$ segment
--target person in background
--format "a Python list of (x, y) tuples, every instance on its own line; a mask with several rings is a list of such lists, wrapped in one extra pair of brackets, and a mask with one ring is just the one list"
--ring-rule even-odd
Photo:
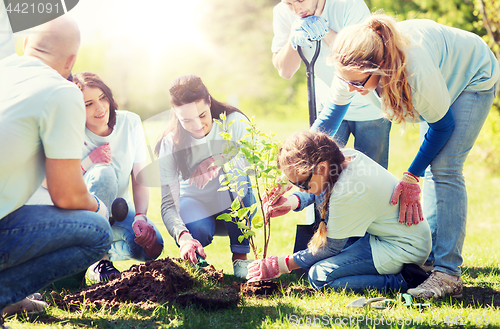
[(422, 121), (426, 123), (426, 132), (419, 150), (394, 192), (391, 203), (400, 203), (400, 223), (410, 225), (419, 223), (424, 218), (420, 202), (420, 188), (418, 183), (427, 168), (424, 198), (425, 214), (432, 230), (434, 266), (431, 277), (419, 286), (408, 291), (413, 296), (427, 298), (458, 297), (462, 295), (461, 265), (463, 260), (461, 254), (465, 236), (467, 213), (467, 195), (463, 172), (464, 163), (486, 119), (498, 89), (499, 73), (499, 63), (486, 43), (478, 36), (472, 33), (439, 24), (430, 20), (410, 20), (398, 22), (386, 15), (374, 14), (362, 23), (346, 28), (338, 34), (333, 46), (331, 59), (337, 73), (331, 88), (331, 106), (322, 112), (313, 126), (317, 129), (336, 130), (346, 112), (353, 94), (360, 94), (374, 101), (382, 100), (382, 109), (397, 123)]
[[(168, 231), (180, 247), (181, 257), (197, 264), (197, 256), (207, 257), (203, 248), (211, 243), (215, 233), (218, 214), (226, 213), (237, 195), (228, 191), (218, 191), (221, 186), (219, 179), (221, 171), (220, 161), (224, 161), (223, 149), (227, 143), (220, 134), (223, 130), (213, 121), (225, 112), (228, 122), (233, 122), (230, 127), (233, 142), (240, 140), (247, 132), (248, 125), (246, 116), (239, 110), (232, 106), (219, 102), (211, 96), (201, 78), (195, 75), (185, 75), (174, 80), (170, 88), (171, 104), (173, 108), (171, 120), (155, 150), (159, 157), (162, 197), (162, 217)], [(242, 233), (236, 223), (222, 221), (229, 236), (233, 264), (234, 276), (245, 279), (247, 272), (247, 264), (252, 261), (246, 259), (250, 250), (248, 239), (238, 240)], [(249, 182), (244, 187), (242, 202), (245, 208), (256, 203), (252, 189), (248, 188), (250, 181), (248, 175), (239, 175), (239, 181)], [(238, 169), (243, 170), (248, 164), (240, 160), (235, 162)]]
[[(17, 313), (42, 311), (48, 304), (27, 297), (54, 281), (80, 272), (102, 257), (109, 248), (112, 238), (106, 205), (87, 191), (80, 169), (81, 149), (84, 139), (85, 109), (82, 94), (74, 84), (66, 80), (70, 75), (79, 48), (80, 34), (77, 24), (65, 15), (37, 28), (37, 33), (28, 35), (24, 42), (24, 56), (13, 54), (0, 61), (0, 172), (0, 252), (2, 259), (0, 266), (0, 325), (4, 322), (3, 317)], [(53, 205), (24, 205), (45, 178)]]
[[(317, 40), (321, 42), (320, 54), (315, 64), (316, 88), (318, 103), (328, 107), (328, 88), (319, 88), (323, 85), (329, 87), (335, 75), (335, 69), (326, 64), (326, 59), (332, 54), (331, 47), (338, 32), (347, 26), (359, 23), (370, 15), (369, 10), (364, 1), (360, 0), (283, 0), (273, 9), (273, 23), (274, 37), (272, 42), (273, 62), (281, 77), (289, 79), (297, 72), (302, 61), (297, 50), (297, 46), (301, 47), (306, 57), (311, 60), (315, 50), (312, 40)], [(354, 139), (354, 148), (362, 152), (387, 169), (388, 165), (389, 137), (391, 122), (383, 117), (383, 112), (361, 96), (355, 96), (348, 111), (336, 132), (328, 131), (322, 132), (335, 134), (335, 139), (341, 148), (347, 144), (350, 134)]]

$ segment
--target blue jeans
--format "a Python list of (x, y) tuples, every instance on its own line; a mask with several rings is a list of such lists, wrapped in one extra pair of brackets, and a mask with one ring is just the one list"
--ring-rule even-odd
[[(432, 250), (427, 262), (428, 265), (434, 264), (434, 269), (451, 275), (460, 276), (461, 272), (459, 267), (463, 261), (461, 254), (466, 233), (467, 207), (467, 194), (463, 172), (464, 163), (473, 145), (477, 138), (491, 108), (498, 85), (487, 91), (477, 92), (462, 92), (450, 107), (455, 120), (455, 127), (449, 140), (431, 162), (425, 173), (423, 189), (423, 213), (430, 226), (432, 235)], [(421, 125), (421, 134), (425, 134), (429, 126), (425, 123)]]
[[(213, 205), (208, 205), (194, 198), (188, 197), (180, 197), (180, 216), (193, 238), (197, 240), (205, 247), (211, 243), (215, 234), (216, 222), (218, 216), (223, 213), (230, 213), (226, 210), (215, 214), (211, 210)], [(230, 248), (232, 253), (246, 254), (250, 252), (250, 248), (248, 239), (244, 239), (240, 243), (237, 238), (243, 233), (238, 227), (236, 223), (224, 221), (224, 224), (230, 239)], [(257, 202), (253, 194), (253, 190), (250, 187), (242, 200), (245, 207), (248, 207)], [(223, 194), (230, 193), (227, 191), (217, 192), (217, 194), (214, 199), (214, 203), (220, 202)], [(252, 219), (255, 213), (251, 215)]]
[(373, 260), (371, 247), (369, 241), (370, 235), (368, 234), (346, 247), (338, 254), (332, 257), (319, 261), (310, 268), (309, 273), (309, 281), (313, 288), (318, 289), (322, 289), (331, 288), (340, 290), (345, 289), (360, 292), (368, 288), (373, 288), (379, 290), (389, 289), (407, 291), (407, 285), (401, 274), (395, 274), (383, 275), (379, 274), (375, 267)]
[(334, 137), (340, 148), (345, 147), (351, 133), (354, 137), (354, 148), (365, 154), (386, 169), (388, 168), (389, 136), (391, 125), (391, 121), (382, 118), (377, 120), (363, 121), (349, 121), (343, 120)]
[(52, 282), (85, 270), (93, 263), (102, 258), (109, 248), (112, 238), (112, 232), (108, 221), (103, 217), (93, 212), (80, 210), (66, 210), (48, 205), (25, 205), (0, 220), (0, 309), (12, 304), (41, 289)]
[[(132, 228), (135, 215), (135, 208), (129, 203), (129, 211), (127, 216), (123, 222), (115, 222), (112, 226), (113, 236), (113, 240), (108, 254), (111, 261), (117, 261), (133, 259), (140, 261), (152, 260), (153, 258), (145, 254), (144, 249), (134, 241), (135, 234)], [(103, 165), (99, 164), (92, 167), (88, 170), (84, 176), (84, 180), (90, 193), (96, 196), (105, 203), (109, 211), (111, 211), (112, 202), (117, 198), (118, 183), (115, 171), (113, 167), (109, 165)], [(153, 223), (148, 221), (154, 227), (157, 238), (157, 242), (163, 245), (163, 239), (158, 229)]]

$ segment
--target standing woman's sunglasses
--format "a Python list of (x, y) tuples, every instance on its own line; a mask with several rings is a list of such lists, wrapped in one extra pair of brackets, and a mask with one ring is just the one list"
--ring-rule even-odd
[(184, 84), (180, 84), (173, 87), (169, 90), (171, 95), (176, 97), (178, 98), (182, 98), (182, 97), (187, 89), (188, 90), (194, 93), (198, 91), (202, 84), (202, 82), (201, 78), (197, 77), (188, 81)]
[(305, 181), (301, 183), (290, 181), (292, 180), (289, 180), (291, 184), (292, 184), (300, 189), (304, 190), (306, 191), (311, 189), (311, 186), (309, 186), (309, 183), (314, 173), (314, 170), (313, 170)]

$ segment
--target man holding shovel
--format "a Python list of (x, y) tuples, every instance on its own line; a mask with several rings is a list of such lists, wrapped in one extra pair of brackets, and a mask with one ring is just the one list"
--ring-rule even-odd
[[(334, 67), (326, 65), (326, 58), (331, 54), (330, 47), (336, 35), (343, 27), (358, 23), (370, 15), (369, 10), (363, 0), (283, 0), (273, 9), (273, 22), (274, 36), (272, 44), (273, 63), (282, 78), (290, 79), (300, 67), (301, 59), (297, 50), (297, 45), (302, 48), (306, 57), (310, 60), (314, 51), (312, 40), (321, 40), (321, 50), (315, 65), (315, 69), (318, 103), (327, 104), (329, 87), (335, 77)], [(352, 101), (349, 110), (335, 136), (340, 147), (344, 147), (351, 133), (355, 137), (354, 147), (367, 155), (386, 169), (388, 165), (389, 134), (391, 123), (382, 117), (382, 111), (358, 95)]]

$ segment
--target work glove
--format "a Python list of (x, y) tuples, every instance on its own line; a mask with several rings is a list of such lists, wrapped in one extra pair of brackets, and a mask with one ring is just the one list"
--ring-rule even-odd
[(286, 257), (284, 256), (282, 257), (272, 256), (267, 258), (255, 260), (255, 261), (248, 265), (248, 273), (246, 277), (249, 282), (274, 279), (279, 277), (282, 273), (291, 273), (286, 264)]
[(299, 19), (295, 20), (292, 26), (292, 32), (301, 30), (307, 33), (309, 40), (321, 40), (326, 34), (329, 30), (328, 21), (321, 17), (312, 15)]
[(84, 160), (82, 160), (81, 166), (83, 171), (86, 172), (93, 164), (100, 163), (108, 164), (112, 162), (112, 155), (109, 143), (107, 143), (98, 147), (92, 151), (90, 153)]
[[(275, 183), (275, 187), (270, 191), (268, 199), (268, 204), (270, 205), (274, 205), (281, 197), (282, 196), (293, 187), (291, 183), (289, 182), (287, 177), (284, 175), (277, 179)], [(285, 182), (284, 184), (282, 183)]]
[(202, 190), (206, 185), (210, 181), (218, 176), (221, 167), (214, 165), (214, 157), (209, 157), (201, 162), (196, 168), (191, 175), (189, 181), (189, 185), (194, 185)]
[(276, 217), (282, 216), (286, 214), (292, 210), (295, 210), (299, 205), (299, 200), (296, 195), (292, 195), (288, 197), (281, 196), (273, 205), (268, 201), (266, 195), (263, 199), (263, 207), (265, 218)]
[(291, 45), (294, 50), (297, 50), (297, 46), (299, 46), (302, 48), (313, 48), (313, 43), (309, 38), (308, 33), (303, 30), (295, 30), (291, 33), (289, 41), (290, 40)]
[(399, 199), (400, 206), (399, 223), (404, 224), (406, 219), (406, 225), (410, 226), (413, 224), (417, 224), (424, 219), (420, 200), (420, 194), (421, 190), (416, 176), (408, 172), (405, 172), (401, 180), (394, 190), (391, 200), (391, 205), (396, 205)]
[(207, 257), (205, 252), (200, 242), (195, 239), (188, 233), (183, 233), (178, 241), (180, 248), (181, 259), (187, 259), (193, 263), (193, 264), (197, 264), (198, 260), (196, 254), (197, 252), (201, 257), (205, 258)]
[(93, 195), (96, 200), (98, 204), (98, 208), (95, 212), (102, 216), (108, 220), (109, 220), (110, 214), (109, 216), (109, 212), (106, 206), (97, 196)]
[(144, 248), (151, 248), (156, 241), (157, 238), (155, 229), (149, 222), (148, 224), (148, 219), (146, 215), (142, 214), (138, 214), (134, 217), (134, 221), (132, 225), (132, 228), (136, 237), (134, 240), (137, 244)]

